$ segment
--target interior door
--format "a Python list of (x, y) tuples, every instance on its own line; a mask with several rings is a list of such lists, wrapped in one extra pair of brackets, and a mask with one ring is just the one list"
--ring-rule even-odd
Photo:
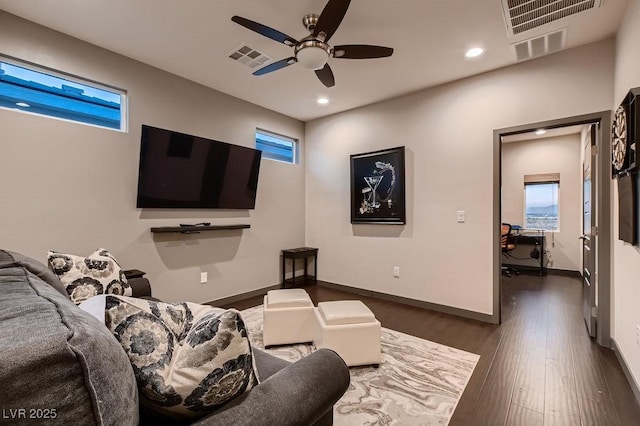
[(583, 313), (586, 325), (590, 336), (596, 337), (596, 321), (597, 317), (596, 298), (597, 272), (595, 267), (596, 263), (596, 245), (597, 233), (594, 203), (596, 195), (596, 168), (591, 166), (596, 164), (597, 146), (596, 141), (598, 124), (591, 124), (584, 142), (583, 169), (583, 235), (579, 237), (582, 241), (583, 265), (582, 275), (583, 279)]

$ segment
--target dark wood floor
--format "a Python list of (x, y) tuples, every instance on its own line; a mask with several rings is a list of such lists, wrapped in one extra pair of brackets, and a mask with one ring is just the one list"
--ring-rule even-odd
[[(640, 425), (640, 409), (614, 353), (597, 345), (587, 334), (581, 315), (581, 284), (578, 278), (553, 275), (545, 276), (522, 275), (503, 278), (503, 324), (498, 326), (320, 286), (305, 287), (314, 302), (359, 298), (372, 310), (384, 327), (478, 354), (481, 358), (452, 418), (450, 425), (563, 425), (617, 425), (621, 426)], [(236, 309), (245, 309), (263, 303), (261, 296), (234, 303)]]

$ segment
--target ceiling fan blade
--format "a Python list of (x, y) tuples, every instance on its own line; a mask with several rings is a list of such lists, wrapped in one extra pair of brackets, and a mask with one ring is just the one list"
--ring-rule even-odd
[(296, 46), (300, 43), (293, 38), (281, 32), (269, 27), (251, 20), (238, 16), (234, 16), (230, 19), (236, 23), (262, 35), (266, 37), (281, 43), (291, 46)]
[(343, 45), (339, 46), (334, 46), (333, 51), (333, 55), (335, 58), (356, 59), (364, 59), (388, 57), (393, 54), (394, 49), (386, 47), (369, 45)]
[(293, 64), (297, 62), (296, 57), (292, 57), (283, 59), (265, 66), (252, 73), (257, 76), (266, 74), (283, 68)]
[(316, 75), (323, 84), (327, 87), (333, 87), (335, 84), (335, 79), (332, 71), (328, 64), (325, 64), (323, 68), (314, 71)]
[[(350, 0), (329, 0), (319, 17), (313, 32), (313, 36), (322, 40), (326, 43), (330, 39), (337, 29), (342, 21), (347, 11), (350, 4)], [(324, 40), (321, 36), (321, 33), (325, 33)]]

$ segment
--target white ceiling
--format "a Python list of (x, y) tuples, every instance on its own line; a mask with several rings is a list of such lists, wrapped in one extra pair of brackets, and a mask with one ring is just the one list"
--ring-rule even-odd
[[(244, 43), (277, 60), (293, 56), (293, 49), (254, 33), (229, 20), (235, 14), (267, 25), (298, 39), (308, 35), (301, 22), (304, 14), (321, 12), (327, 0), (89, 0), (0, 0), (0, 9), (253, 103), (304, 121), (335, 113), (513, 64), (516, 60), (509, 44), (559, 29), (568, 27), (567, 49), (613, 36), (617, 31), (627, 0), (605, 0), (600, 8), (584, 12), (524, 33), (512, 38), (508, 37), (500, 0), (353, 0), (344, 20), (329, 44), (371, 44), (392, 47), (396, 50), (391, 58), (364, 60), (329, 59), (337, 84), (328, 90), (319, 82), (314, 73), (298, 64), (258, 77), (251, 75), (252, 69), (228, 58), (228, 53)], [(464, 59), (464, 53), (470, 46), (483, 46), (487, 51), (483, 57), (472, 60)], [(316, 98), (326, 95), (330, 100), (329, 105), (317, 105)]]

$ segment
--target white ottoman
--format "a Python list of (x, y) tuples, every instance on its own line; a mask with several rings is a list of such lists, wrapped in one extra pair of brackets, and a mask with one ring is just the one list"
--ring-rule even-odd
[(365, 304), (358, 300), (349, 300), (345, 301), (320, 302), (315, 310), (316, 326), (314, 341), (316, 348), (328, 348), (337, 352), (343, 359), (348, 366), (367, 365), (378, 365), (381, 361), (381, 324)]
[(264, 347), (278, 345), (309, 342), (313, 341), (314, 331), (314, 306), (307, 292), (303, 289), (280, 289), (268, 291), (264, 298), (263, 311), (263, 337)]

